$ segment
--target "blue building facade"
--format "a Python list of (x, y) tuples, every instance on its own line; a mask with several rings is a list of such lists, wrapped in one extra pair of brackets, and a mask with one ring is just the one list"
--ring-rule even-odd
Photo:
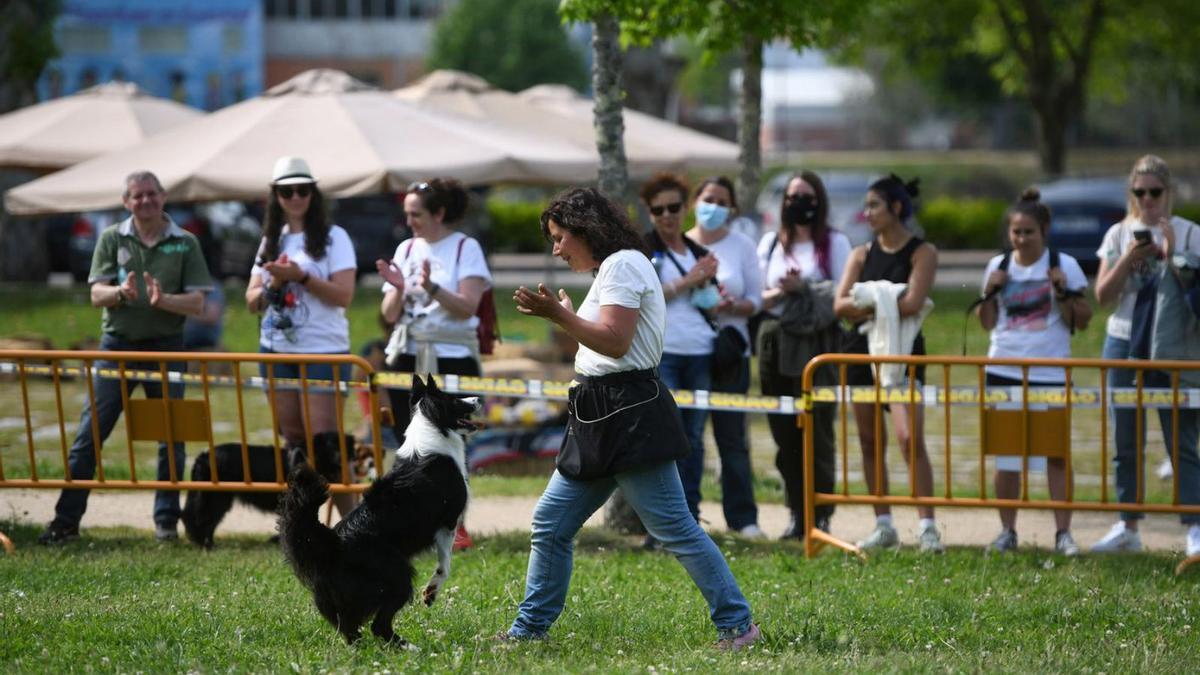
[(259, 94), (263, 88), (263, 12), (261, 0), (65, 0), (54, 32), (62, 56), (48, 64), (38, 84), (38, 95), (44, 100), (74, 93), (99, 83), (115, 80), (131, 81), (152, 94), (210, 111)]

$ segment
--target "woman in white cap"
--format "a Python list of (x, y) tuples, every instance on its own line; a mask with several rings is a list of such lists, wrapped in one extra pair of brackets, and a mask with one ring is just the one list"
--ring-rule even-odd
[[(260, 351), (264, 353), (345, 354), (350, 352), (349, 328), (344, 309), (352, 302), (355, 287), (356, 257), (351, 239), (343, 228), (328, 222), (322, 195), (307, 162), (301, 158), (284, 156), (275, 161), (264, 224), (264, 234), (246, 293), (247, 308), (263, 315), (260, 326)], [(337, 430), (338, 412), (332, 388), (309, 385), (307, 410), (302, 410), (301, 393), (298, 389), (276, 387), (272, 403), (274, 416), (289, 445), (306, 447), (306, 419), (309, 433)], [(306, 365), (306, 379), (329, 381), (335, 376), (331, 365)], [(296, 364), (275, 364), (274, 378), (300, 378), (300, 367)], [(335, 495), (340, 511), (345, 514), (353, 503), (350, 495)], [(339, 366), (339, 381), (349, 380), (349, 366)], [(265, 363), (260, 372), (267, 377)]]

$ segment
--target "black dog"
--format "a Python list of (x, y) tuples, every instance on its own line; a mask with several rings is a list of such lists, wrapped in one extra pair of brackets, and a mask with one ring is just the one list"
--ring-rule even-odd
[(298, 467), (290, 477), (290, 487), (283, 504), (279, 524), (282, 547), (298, 579), (311, 590), (318, 610), (351, 644), (359, 638), (361, 625), (373, 615), (371, 630), (377, 637), (394, 644), (404, 644), (391, 627), (394, 615), (412, 599), (414, 569), (409, 558), (437, 543), (438, 567), (424, 591), (425, 604), (432, 604), (448, 575), (454, 533), (463, 516), (468, 499), (465, 464), (465, 444), (460, 431), (475, 428), (468, 418), (480, 407), (476, 397), (456, 397), (440, 392), (431, 376), (427, 385), (414, 375), (412, 391), (413, 417), (392, 469), (366, 490), (362, 503), (332, 530), (319, 522), (318, 509), (327, 497), (327, 482), (305, 464)]
[[(190, 490), (187, 495), (181, 518), (189, 541), (206, 548), (212, 548), (215, 531), (236, 500), (265, 512), (277, 513), (283, 496), (281, 492), (234, 492)], [(331, 482), (341, 482), (340, 450), (337, 432), (320, 432), (313, 436), (313, 448), (318, 472)], [(214, 446), (218, 476), (221, 482), (235, 482), (244, 481), (241, 443), (228, 443)], [(277, 478), (275, 460), (275, 449), (271, 446), (247, 445), (251, 482), (275, 482)], [(287, 476), (297, 464), (306, 463), (307, 452), (304, 445), (282, 451), (283, 476)], [(208, 450), (197, 455), (192, 468), (191, 481), (210, 482), (212, 478)], [(354, 438), (346, 434), (345, 439), (347, 453), (357, 458)], [(357, 480), (357, 469), (351, 475), (352, 480)]]

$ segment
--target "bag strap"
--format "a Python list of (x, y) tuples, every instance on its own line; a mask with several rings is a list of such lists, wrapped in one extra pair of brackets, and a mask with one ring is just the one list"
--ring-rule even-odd
[[(715, 332), (719, 330), (719, 326), (713, 317), (706, 311), (697, 306), (691, 305), (699, 312), (706, 322)], [(663, 251), (675, 266), (682, 278), (686, 273), (682, 266), (672, 253), (669, 248), (664, 246)], [(696, 251), (689, 246), (694, 256)], [(684, 236), (685, 246), (688, 240)], [(707, 250), (700, 247), (701, 250), (707, 253)]]

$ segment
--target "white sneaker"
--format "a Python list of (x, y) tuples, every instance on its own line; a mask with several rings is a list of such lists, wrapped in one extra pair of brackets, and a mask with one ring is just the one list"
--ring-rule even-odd
[(1173, 475), (1173, 466), (1170, 457), (1166, 457), (1158, 466), (1156, 472), (1158, 478), (1163, 481), (1170, 480)]
[(945, 549), (941, 541), (939, 531), (935, 525), (931, 525), (923, 530), (919, 537), (919, 550), (923, 553), (935, 553), (937, 554), (944, 553)]
[(1115, 524), (1105, 536), (1091, 547), (1091, 553), (1138, 552), (1143, 549), (1139, 531), (1127, 529), (1123, 521)]
[(1190, 525), (1186, 539), (1186, 555), (1189, 557), (1200, 555), (1200, 525)]
[(883, 549), (881, 548), (894, 549), (899, 547), (899, 541), (898, 534), (894, 527), (884, 524), (877, 524), (875, 530), (864, 540), (858, 542), (857, 544), (860, 549), (866, 550)]
[(737, 531), (739, 535), (748, 539), (760, 540), (768, 538), (766, 534), (757, 524), (753, 523), (743, 527)]
[(1069, 531), (1064, 531), (1056, 537), (1055, 551), (1058, 553), (1067, 557), (1075, 557), (1079, 555), (1080, 550)]

